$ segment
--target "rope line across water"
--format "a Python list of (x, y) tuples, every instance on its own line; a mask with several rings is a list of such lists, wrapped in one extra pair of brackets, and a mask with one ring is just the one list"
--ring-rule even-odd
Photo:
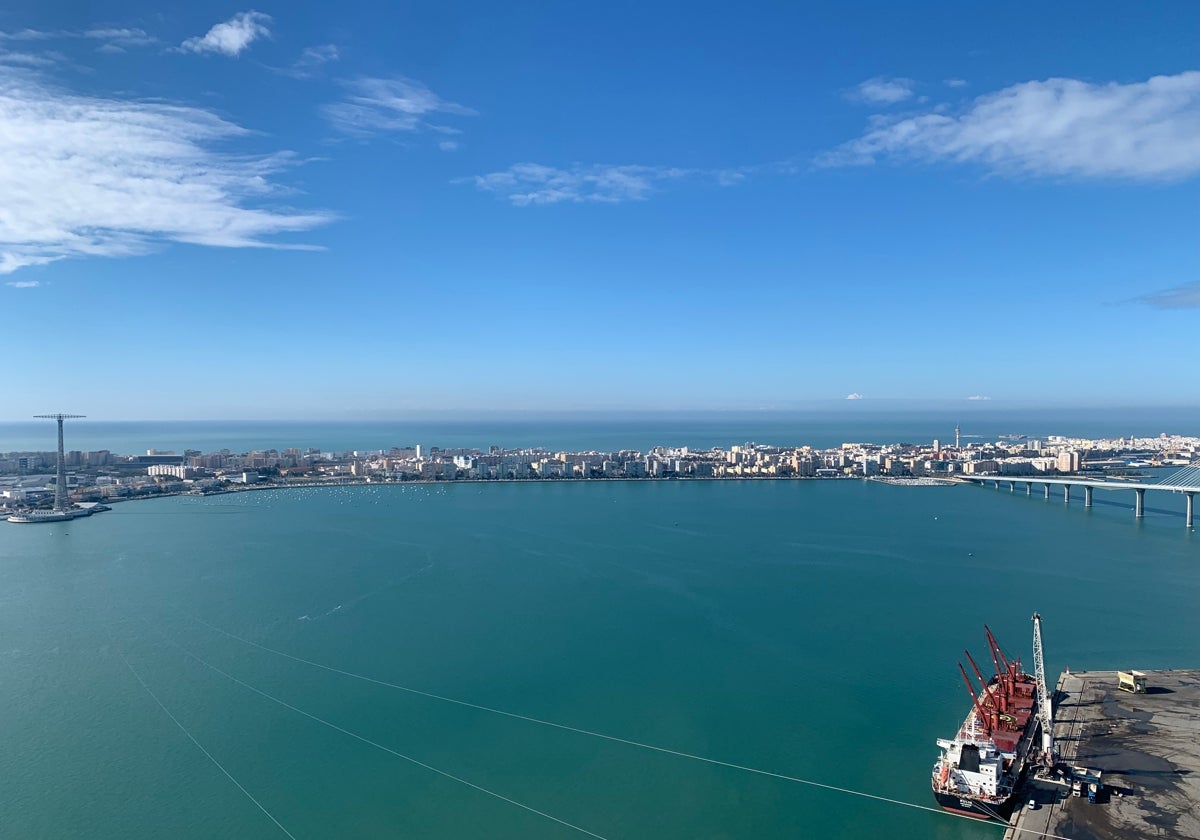
[[(539, 725), (584, 735), (660, 753), (822, 789), (955, 818), (979, 822), (978, 819), (937, 808), (811, 780), (671, 749), (507, 711), (433, 693), (333, 667), (266, 646), (235, 634), (188, 613), (177, 610), (182, 615), (224, 636), (263, 651), (313, 667), (380, 686)], [(1015, 826), (1010, 826), (1015, 832), (1033, 834), (1048, 840), (1070, 840), (1070, 838)]]
[(168, 708), (149, 686), (138, 672), (116, 645), (115, 640), (112, 647), (124, 664), (142, 687), (162, 710), (183, 733), (237, 788), (291, 840), (296, 840), (295, 836), (269, 811), (200, 743), (184, 725)]
[(437, 768), (299, 708), (248, 683), (212, 664), (170, 638), (156, 628), (152, 627), (166, 642), (179, 650), (190, 658), (241, 686), (279, 705), (341, 733), (434, 773), (583, 834), (602, 840), (608, 839), (584, 828)]

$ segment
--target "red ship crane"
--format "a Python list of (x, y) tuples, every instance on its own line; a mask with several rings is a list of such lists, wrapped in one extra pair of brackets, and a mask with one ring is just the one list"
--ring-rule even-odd
[(1000, 692), (1005, 696), (1009, 696), (1014, 692), (1016, 672), (1013, 665), (1005, 656), (995, 637), (988, 627), (984, 624), (991, 654), (996, 668)]
[[(969, 651), (963, 650), (981, 686), (982, 695), (986, 698), (991, 698), (993, 707), (998, 707), (1000, 712), (1008, 712), (1008, 697), (1005, 691), (989, 692), (985, 681), (977, 665)], [(998, 686), (1003, 689), (1002, 681)]]
[(985, 710), (981, 704), (971, 684), (961, 663), (958, 665), (964, 682), (971, 696), (980, 722), (985, 727), (989, 738), (994, 728), (991, 717)]
[(976, 663), (968, 650), (964, 649), (964, 653), (970, 664), (976, 677), (978, 680), (981, 687), (981, 691), (986, 697), (987, 691), (987, 684), (982, 675)]
[(992, 632), (988, 626), (984, 625), (986, 633), (993, 659), (996, 665), (998, 674), (1009, 673), (1009, 663)]

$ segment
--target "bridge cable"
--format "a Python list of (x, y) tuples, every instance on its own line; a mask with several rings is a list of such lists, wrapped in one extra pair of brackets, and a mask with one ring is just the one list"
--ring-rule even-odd
[[(930, 806), (922, 805), (879, 795), (698, 755), (545, 720), (428, 692), (333, 667), (263, 645), (237, 635), (181, 610), (176, 610), (184, 616), (221, 634), (250, 646), (306, 665), (380, 686), (498, 715), (682, 758), (818, 788), (945, 816), (978, 821), (976, 818)], [(1008, 826), (1018, 833), (1033, 833), (1049, 840), (1070, 840), (1070, 838), (1015, 826)]]
[(145, 622), (168, 643), (179, 650), (190, 658), (243, 687), (281, 706), (350, 737), (439, 775), (571, 829), (599, 840), (608, 840), (601, 835), (564, 820), (423, 762), (308, 712), (253, 686), (207, 661), (167, 636), (159, 630)]
[(1182, 468), (1158, 479), (1156, 483), (1169, 486), (1180, 486), (1184, 487), (1192, 485), (1200, 485), (1200, 467), (1190, 466), (1186, 466)]

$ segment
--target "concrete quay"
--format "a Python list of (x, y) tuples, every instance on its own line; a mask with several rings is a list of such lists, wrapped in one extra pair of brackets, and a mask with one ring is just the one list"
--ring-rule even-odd
[[(1018, 799), (1003, 840), (1031, 840), (1036, 837), (1090, 840), (1157, 838), (1200, 838), (1200, 682), (1200, 670), (1149, 671), (1147, 693), (1134, 694), (1117, 689), (1117, 671), (1066, 672), (1058, 679), (1055, 703), (1055, 741), (1061, 756), (1060, 767), (1078, 767), (1102, 771), (1102, 790), (1094, 805), (1085, 796), (1072, 797), (1070, 775), (1036, 776), (1031, 772)], [(1028, 806), (1031, 799), (1037, 802), (1035, 809)]]

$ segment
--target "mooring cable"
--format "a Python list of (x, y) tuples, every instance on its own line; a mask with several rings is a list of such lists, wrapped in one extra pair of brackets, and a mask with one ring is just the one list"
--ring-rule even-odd
[(348, 736), (434, 773), (561, 825), (599, 840), (608, 840), (601, 835), (506, 796), (447, 772), (370, 739), (297, 707), (248, 683), (212, 664), (158, 630), (148, 623), (166, 642), (197, 662), (249, 690), (290, 710)]
[(150, 687), (121, 651), (113, 639), (113, 648), (124, 664), (142, 687), (156, 703), (160, 708), (194, 745), (264, 814), (288, 837), (292, 840), (296, 840), (295, 836), (253, 795), (197, 740), (187, 728), (170, 710)]
[[(175, 609), (182, 615), (216, 632), (242, 643), (269, 653), (323, 670), (388, 688), (510, 718), (700, 762), (886, 803), (955, 818), (971, 820), (978, 822), (978, 818), (933, 807), (748, 766), (645, 743), (503, 710), (433, 693), (333, 667), (266, 646), (225, 630), (189, 613)], [(1035, 834), (1048, 840), (1070, 840), (1070, 838), (1015, 826), (1008, 826), (1013, 832)]]

